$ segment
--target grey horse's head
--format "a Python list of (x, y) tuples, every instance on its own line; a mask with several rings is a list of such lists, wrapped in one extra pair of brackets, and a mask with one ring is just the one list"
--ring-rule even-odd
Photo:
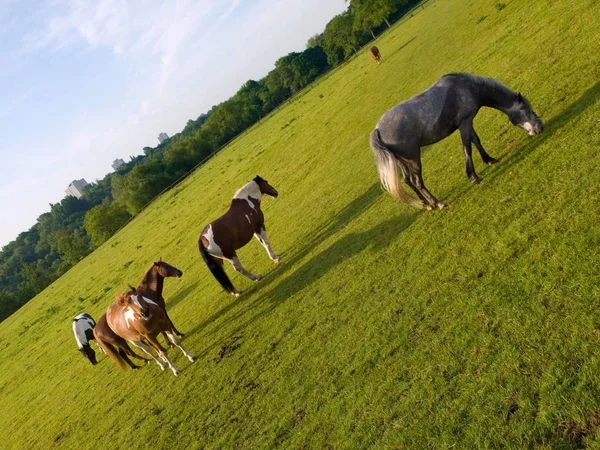
[(519, 93), (518, 93), (511, 108), (508, 110), (507, 114), (512, 124), (521, 128), (531, 135), (536, 135), (542, 132), (543, 128), (543, 124), (540, 118), (534, 112), (529, 101)]

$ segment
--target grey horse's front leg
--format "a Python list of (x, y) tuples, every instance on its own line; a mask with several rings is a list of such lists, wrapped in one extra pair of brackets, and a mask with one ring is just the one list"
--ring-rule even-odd
[(478, 184), (480, 180), (475, 171), (472, 159), (472, 151), (471, 136), (473, 131), (472, 122), (471, 120), (467, 120), (462, 123), (459, 128), (461, 138), (463, 145), (463, 149), (465, 154), (466, 166), (466, 171), (467, 175), (470, 179), (473, 184)]
[(494, 164), (498, 162), (498, 160), (490, 156), (484, 149), (480, 141), (479, 137), (475, 131), (473, 127), (471, 129), (471, 140), (478, 150), (482, 159), (485, 164), (489, 165)]

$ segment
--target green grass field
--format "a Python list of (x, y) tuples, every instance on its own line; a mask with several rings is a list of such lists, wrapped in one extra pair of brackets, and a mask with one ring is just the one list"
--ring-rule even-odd
[[(595, 0), (510, 1), (500, 10), (489, 0), (436, 0), (376, 41), (385, 61), (378, 67), (364, 51), (231, 145), (176, 188), (163, 195), (128, 226), (7, 320), (0, 324), (0, 425), (3, 449), (102, 448), (318, 448), (596, 448), (600, 446), (600, 62), (600, 3)], [(545, 133), (532, 138), (510, 124), (504, 114), (484, 108), (474, 122), (485, 148), (501, 163), (488, 167), (473, 156), (482, 184), (473, 187), (466, 177), (460, 139), (456, 134), (426, 150), (423, 157), (425, 183), (434, 195), (451, 204), (448, 210), (427, 212), (399, 204), (381, 191), (367, 137), (381, 115), (390, 107), (425, 89), (446, 72), (463, 71), (494, 77), (527, 96), (545, 123)], [(97, 320), (117, 293), (138, 282), (146, 269), (160, 257), (184, 270), (182, 279), (167, 279), (165, 296), (172, 320), (187, 336), (183, 343), (200, 359), (193, 365), (176, 349), (169, 352), (182, 372), (179, 378), (153, 364), (125, 374), (102, 353), (95, 368), (78, 354), (70, 323), (75, 314), (88, 311)], [(242, 264), (266, 278), (255, 284), (226, 267), (236, 286), (246, 291), (238, 300), (224, 293), (201, 260), (196, 242), (203, 225), (226, 211), (233, 193), (258, 173), (279, 190), (279, 198), (262, 201), (270, 240), (283, 262), (274, 266), (256, 240), (239, 252)]]

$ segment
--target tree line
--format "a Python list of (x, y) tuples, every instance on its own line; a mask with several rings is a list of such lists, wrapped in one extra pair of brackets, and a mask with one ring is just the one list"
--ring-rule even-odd
[(346, 11), (330, 20), (323, 33), (310, 38), (304, 51), (291, 53), (278, 59), (273, 70), (260, 80), (250, 80), (243, 84), (236, 94), (195, 119), (190, 119), (181, 132), (153, 147), (145, 147), (142, 154), (134, 157), (116, 170), (84, 188), (80, 200), (69, 195), (50, 207), (50, 211), (39, 216), (35, 224), (0, 250), (0, 321), (7, 317), (109, 238), (145, 205), (166, 188), (179, 179), (233, 138), (257, 122), (328, 70), (340, 64), (409, 10), (416, 0), (351, 0)]

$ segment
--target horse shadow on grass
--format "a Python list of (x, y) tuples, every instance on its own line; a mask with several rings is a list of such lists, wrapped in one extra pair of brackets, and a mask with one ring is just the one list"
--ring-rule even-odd
[(386, 55), (382, 55), (383, 57), (387, 59), (391, 58), (397, 53), (403, 49), (418, 37), (416, 36), (412, 38), (404, 43), (404, 44), (390, 52)]
[[(377, 252), (388, 246), (401, 233), (408, 229), (411, 225), (422, 212), (412, 211), (402, 216), (387, 220), (370, 229), (363, 232), (351, 233), (337, 240), (328, 247), (303, 264), (290, 275), (252, 303), (245, 305), (234, 313), (227, 316), (220, 324), (219, 328), (235, 323), (239, 323), (229, 332), (229, 337), (238, 335), (252, 323), (269, 314), (289, 299), (299, 293), (338, 266), (358, 256), (368, 249)], [(228, 312), (233, 308), (233, 303), (220, 311), (204, 323), (195, 328), (192, 332), (200, 330)], [(208, 354), (214, 346), (211, 345), (202, 352), (201, 356)], [(218, 330), (214, 330), (206, 335), (211, 335)], [(234, 304), (239, 305), (239, 298)], [(295, 299), (302, 301), (302, 297)]]
[(302, 259), (317, 246), (336, 233), (345, 227), (348, 223), (368, 210), (383, 193), (378, 183), (374, 183), (362, 194), (347, 205), (333, 217), (331, 221), (321, 227), (314, 230), (313, 236), (307, 244), (303, 246), (301, 250), (289, 257), (283, 252), (282, 262), (267, 274), (258, 284), (251, 287), (235, 300), (192, 329), (189, 334), (192, 334), (202, 330), (243, 303), (246, 297), (248, 292), (253, 292), (258, 289), (263, 289), (293, 267), (298, 261)]
[[(485, 174), (481, 179), (492, 181), (533, 154), (535, 150), (549, 139), (558, 131), (582, 114), (585, 110), (594, 105), (600, 98), (600, 82), (598, 82), (587, 90), (575, 101), (561, 111), (561, 112), (544, 123), (544, 131), (537, 136), (533, 137), (524, 145), (517, 150), (506, 157), (500, 159), (500, 162)], [(451, 202), (462, 196), (471, 186), (470, 183), (465, 183), (464, 185), (450, 190), (446, 198)], [(540, 155), (539, 158), (544, 158), (544, 155)]]
[(179, 293), (166, 302), (166, 306), (168, 311), (172, 310), (176, 306), (182, 301), (197, 288), (199, 282), (195, 282), (181, 290)]

